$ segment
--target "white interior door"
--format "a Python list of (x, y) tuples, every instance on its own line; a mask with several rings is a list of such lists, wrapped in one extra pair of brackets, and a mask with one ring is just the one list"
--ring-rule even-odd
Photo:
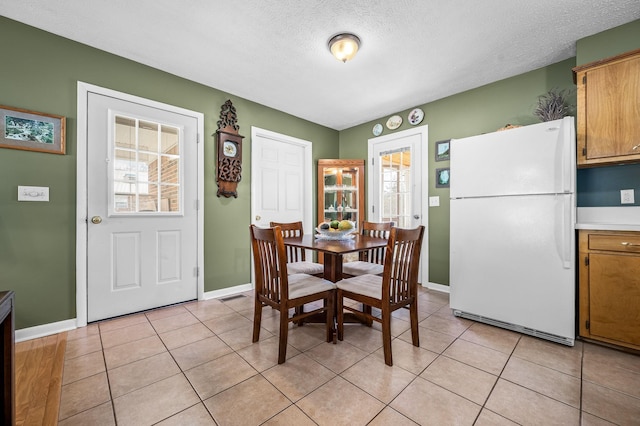
[(199, 248), (199, 217), (198, 213), (199, 179), (198, 117), (157, 106), (151, 106), (102, 94), (88, 92), (87, 97), (86, 195), (87, 257), (87, 320), (93, 321), (180, 302), (198, 298)]
[[(424, 203), (428, 197), (423, 197), (423, 189), (428, 187), (426, 179), (428, 168), (428, 163), (426, 158), (427, 150), (422, 148), (427, 145), (427, 126), (421, 126), (415, 128), (375, 138), (369, 139), (368, 166), (367, 220), (375, 222), (394, 222), (396, 226), (404, 228), (414, 228), (423, 224), (428, 230), (428, 208)], [(421, 281), (424, 286), (428, 281), (428, 231), (422, 247), (421, 264)]]
[(268, 227), (271, 222), (287, 222), (302, 221), (305, 232), (310, 234), (314, 227), (312, 220), (313, 198), (311, 142), (252, 127), (251, 155), (252, 173), (251, 189), (252, 199), (251, 205), (252, 215), (252, 223), (261, 227)]

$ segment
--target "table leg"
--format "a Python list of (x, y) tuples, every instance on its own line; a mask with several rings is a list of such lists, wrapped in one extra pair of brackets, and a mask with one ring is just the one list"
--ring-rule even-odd
[(342, 270), (343, 260), (342, 255), (336, 254), (324, 253), (324, 278), (334, 283), (342, 279)]

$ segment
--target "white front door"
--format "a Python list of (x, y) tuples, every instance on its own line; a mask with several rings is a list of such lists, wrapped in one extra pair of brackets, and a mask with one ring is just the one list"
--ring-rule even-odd
[[(424, 204), (423, 188), (427, 188), (428, 163), (426, 158), (427, 150), (422, 148), (427, 145), (427, 126), (418, 127), (380, 137), (369, 139), (368, 160), (368, 197), (367, 220), (374, 222), (394, 222), (396, 226), (403, 228), (414, 228), (423, 224), (428, 230), (428, 210)], [(428, 281), (428, 232), (422, 246), (421, 265), (421, 282), (426, 285)]]
[(252, 223), (261, 227), (268, 227), (271, 221), (280, 223), (302, 221), (305, 233), (312, 233), (314, 226), (312, 222), (313, 195), (315, 186), (312, 182), (312, 171), (311, 142), (302, 140), (262, 129), (252, 127), (252, 139), (251, 143), (252, 151), (252, 175), (251, 187), (252, 201), (251, 205), (252, 215)]
[(199, 178), (198, 117), (158, 105), (149, 105), (89, 91), (87, 95), (86, 157), (87, 295), (87, 320), (93, 321), (194, 299), (199, 296), (199, 216), (198, 212)]

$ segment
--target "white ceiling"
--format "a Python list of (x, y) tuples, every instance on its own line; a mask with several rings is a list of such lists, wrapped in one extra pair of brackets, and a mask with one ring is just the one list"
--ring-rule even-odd
[[(337, 130), (344, 129), (492, 82), (542, 67), (575, 56), (575, 41), (640, 18), (640, 0), (351, 0), (188, 0), (1, 0), (1, 15), (162, 70)], [(330, 37), (344, 31), (356, 33), (363, 43), (355, 59), (345, 64), (333, 59), (326, 44)]]

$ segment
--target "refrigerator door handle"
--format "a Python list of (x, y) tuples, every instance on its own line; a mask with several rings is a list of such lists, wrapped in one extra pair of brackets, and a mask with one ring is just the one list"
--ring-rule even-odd
[(572, 241), (571, 234), (574, 231), (571, 225), (572, 223), (572, 197), (568, 196), (563, 196), (560, 220), (561, 222), (561, 258), (564, 269), (572, 269), (572, 255), (571, 253), (572, 249), (571, 245)]

